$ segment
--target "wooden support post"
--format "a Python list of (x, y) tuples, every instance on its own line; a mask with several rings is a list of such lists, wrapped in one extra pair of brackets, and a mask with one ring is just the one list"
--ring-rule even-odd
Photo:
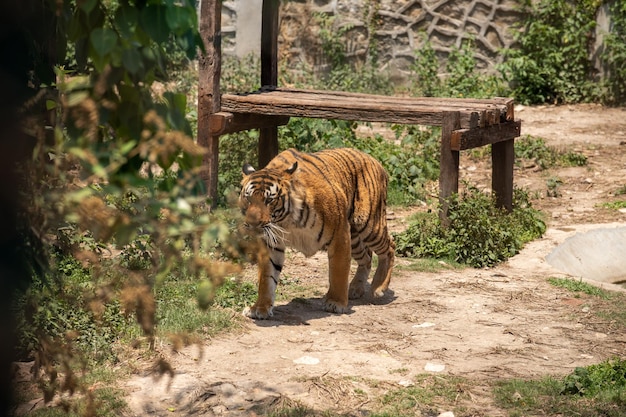
[(440, 150), (440, 163), (439, 192), (440, 210), (439, 215), (442, 226), (447, 227), (449, 226), (448, 212), (449, 198), (453, 193), (458, 193), (459, 169), (459, 158), (460, 152), (451, 149), (451, 144), (452, 132), (460, 128), (460, 112), (444, 112), (442, 123), (442, 134)]
[[(276, 86), (278, 82), (278, 41), (279, 19), (279, 0), (263, 0), (262, 11), (261, 57), (261, 86)], [(258, 150), (259, 168), (263, 168), (272, 158), (278, 154), (278, 126), (271, 126), (273, 127), (261, 128), (258, 145)]]
[(222, 0), (201, 0), (200, 19), (199, 29), (204, 45), (205, 51), (199, 58), (198, 109), (198, 144), (204, 147), (207, 151), (203, 158), (203, 164), (205, 168), (202, 172), (201, 176), (205, 184), (212, 206), (216, 206), (217, 200), (219, 135), (211, 135), (211, 116), (220, 111), (221, 42), (221, 18)]
[(502, 207), (509, 211), (512, 211), (513, 199), (513, 171), (515, 155), (514, 152), (514, 138), (513, 139), (491, 144), (492, 166), (492, 191), (495, 195), (497, 207)]

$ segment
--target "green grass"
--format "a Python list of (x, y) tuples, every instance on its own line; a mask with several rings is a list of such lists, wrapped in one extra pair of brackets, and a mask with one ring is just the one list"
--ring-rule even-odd
[(402, 263), (397, 263), (394, 267), (395, 270), (400, 270), (418, 272), (423, 272), (432, 273), (439, 272), (443, 270), (458, 269), (466, 268), (468, 266), (449, 259), (423, 258), (404, 258), (404, 260), (409, 262), (408, 264)]
[(592, 310), (595, 315), (608, 323), (612, 323), (614, 326), (621, 327), (626, 333), (626, 294), (621, 292), (614, 292), (603, 289), (579, 280), (566, 278), (549, 278), (548, 280), (552, 285), (566, 289), (572, 292), (577, 297), (581, 297), (585, 296), (589, 297), (587, 301), (595, 306)]
[(617, 210), (626, 208), (626, 200), (618, 200), (616, 201), (601, 203), (600, 206), (601, 207), (613, 210)]
[(250, 288), (251, 284), (241, 283), (229, 279), (225, 280), (224, 285), (217, 289), (213, 304), (206, 310), (201, 309), (198, 304), (198, 292), (199, 282), (194, 278), (183, 273), (179, 276), (171, 276), (156, 287), (155, 295), (157, 303), (157, 334), (161, 335), (174, 334), (184, 332), (191, 333), (201, 336), (211, 336), (236, 326), (238, 314), (246, 303), (250, 303), (254, 290)]
[(464, 407), (458, 404), (459, 400), (469, 399), (468, 394), (464, 393), (464, 386), (469, 383), (466, 379), (450, 375), (436, 375), (424, 374), (416, 377), (413, 386), (391, 390), (378, 399), (375, 410), (370, 417), (399, 417), (429, 414), (438, 415), (437, 411), (443, 407), (451, 409), (457, 414), (462, 414)]
[(522, 380), (516, 379), (497, 382), (493, 390), (496, 403), (499, 407), (506, 409), (511, 417), (518, 417), (533, 415), (556, 416), (611, 417), (621, 417), (626, 416), (626, 361), (615, 359), (586, 367), (579, 367), (572, 373), (560, 379), (549, 376), (536, 380)]
[(583, 293), (589, 295), (598, 297), (604, 299), (608, 299), (612, 298), (612, 294), (609, 292), (596, 286), (592, 285), (581, 280), (566, 278), (549, 278), (548, 281), (551, 284), (557, 287), (563, 288), (575, 293)]

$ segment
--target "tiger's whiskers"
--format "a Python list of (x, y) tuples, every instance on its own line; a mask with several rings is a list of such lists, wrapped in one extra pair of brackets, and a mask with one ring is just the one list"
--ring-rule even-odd
[(264, 235), (267, 243), (270, 247), (274, 247), (278, 246), (278, 244), (284, 242), (285, 234), (289, 233), (285, 229), (273, 223), (267, 223), (263, 228)]

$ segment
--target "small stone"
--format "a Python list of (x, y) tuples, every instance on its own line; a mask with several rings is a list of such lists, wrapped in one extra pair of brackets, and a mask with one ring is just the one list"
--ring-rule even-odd
[(315, 365), (319, 364), (320, 360), (317, 358), (309, 356), (304, 356), (294, 360), (292, 361), (296, 364), (311, 365)]
[(425, 323), (418, 324), (411, 326), (414, 328), (425, 328), (432, 327), (436, 325), (435, 323), (427, 322), (423, 322)]
[(445, 370), (445, 365), (441, 364), (437, 364), (429, 362), (427, 362), (424, 368), (425, 371), (430, 372), (441, 372)]

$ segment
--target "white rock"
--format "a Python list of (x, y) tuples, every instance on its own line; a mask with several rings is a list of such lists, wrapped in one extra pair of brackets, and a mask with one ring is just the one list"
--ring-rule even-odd
[(296, 364), (310, 365), (314, 365), (319, 364), (320, 360), (317, 358), (309, 356), (304, 356), (294, 360), (292, 361)]
[(441, 364), (437, 364), (429, 362), (427, 362), (424, 368), (425, 371), (430, 372), (441, 372), (445, 370), (445, 365)]
[(436, 325), (435, 323), (427, 322), (423, 322), (425, 323), (418, 324), (411, 326), (414, 328), (423, 328), (432, 327)]

